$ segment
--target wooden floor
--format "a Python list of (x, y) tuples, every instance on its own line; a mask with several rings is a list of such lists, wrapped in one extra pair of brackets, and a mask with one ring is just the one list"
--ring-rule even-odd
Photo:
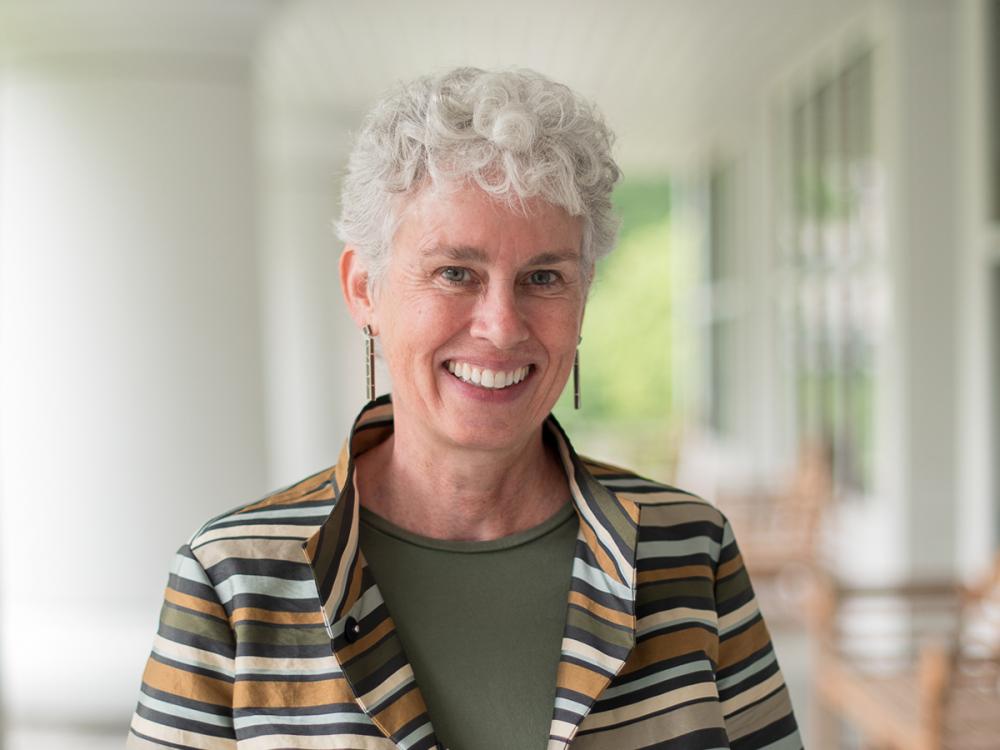
[(22, 727), (10, 728), (4, 734), (2, 750), (121, 750), (124, 745), (127, 729), (127, 722), (120, 727), (108, 727), (102, 730), (90, 728), (77, 728), (69, 727), (55, 730), (42, 728)]

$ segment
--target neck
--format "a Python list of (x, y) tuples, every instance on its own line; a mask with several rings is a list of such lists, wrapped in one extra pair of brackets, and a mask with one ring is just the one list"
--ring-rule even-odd
[(414, 533), (433, 538), (463, 540), (491, 540), (519, 532), (541, 523), (554, 514), (570, 498), (567, 481), (559, 460), (545, 444), (541, 427), (524, 443), (496, 452), (432, 444), (409, 431), (397, 421), (393, 435), (387, 440), (358, 457), (356, 464), (356, 485), (362, 505), (397, 525)]

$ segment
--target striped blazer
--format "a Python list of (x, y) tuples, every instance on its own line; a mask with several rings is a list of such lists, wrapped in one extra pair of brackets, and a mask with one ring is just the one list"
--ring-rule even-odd
[[(177, 553), (169, 579), (159, 625), (129, 733), (129, 748), (197, 748), (205, 750), (274, 750), (290, 748), (382, 750), (439, 748), (427, 709), (377, 585), (358, 547), (358, 502), (353, 482), (354, 458), (392, 432), (392, 406), (384, 396), (363, 409), (336, 466), (209, 522)], [(784, 682), (729, 524), (716, 508), (690, 494), (578, 456), (552, 416), (546, 423), (558, 446), (580, 522), (547, 750), (587, 750), (757, 748), (799, 750), (801, 744)]]

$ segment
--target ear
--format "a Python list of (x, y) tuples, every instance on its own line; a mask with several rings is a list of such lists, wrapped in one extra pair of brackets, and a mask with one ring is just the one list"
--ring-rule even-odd
[(368, 272), (357, 250), (348, 245), (341, 254), (339, 266), (341, 286), (343, 294), (352, 318), (359, 328), (369, 324), (377, 331), (377, 326), (374, 320), (374, 311), (368, 282), (369, 278)]

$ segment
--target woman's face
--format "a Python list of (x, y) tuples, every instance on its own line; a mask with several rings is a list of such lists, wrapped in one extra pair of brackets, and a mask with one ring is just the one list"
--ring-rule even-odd
[(529, 201), (525, 215), (511, 211), (474, 186), (444, 192), (430, 187), (417, 194), (405, 207), (393, 244), (389, 267), (364, 309), (378, 336), (393, 382), (393, 399), (397, 431), (405, 427), (433, 445), (492, 450), (517, 449), (535, 434), (559, 396), (570, 374), (580, 333), (590, 269), (582, 267), (582, 220), (542, 201)]

